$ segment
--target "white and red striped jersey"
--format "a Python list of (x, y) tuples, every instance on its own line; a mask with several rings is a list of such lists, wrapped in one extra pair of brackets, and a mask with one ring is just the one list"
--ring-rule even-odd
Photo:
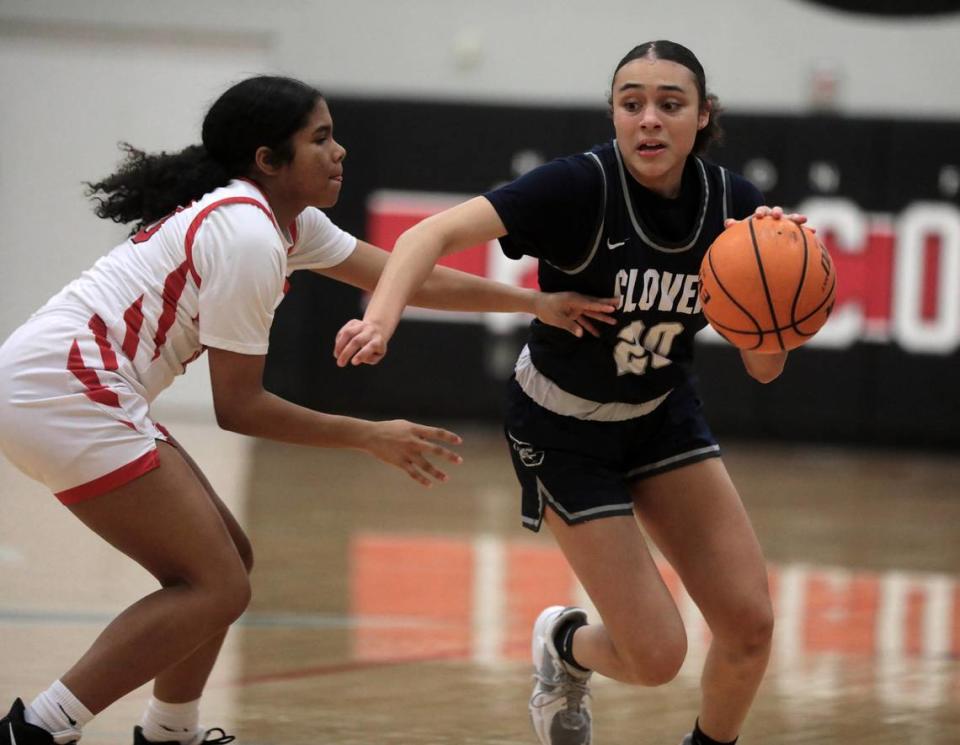
[(96, 379), (96, 369), (119, 372), (149, 403), (208, 346), (246, 354), (266, 354), (273, 315), (287, 288), (287, 277), (295, 270), (336, 266), (355, 250), (356, 239), (332, 223), (320, 209), (306, 208), (286, 230), (278, 226), (266, 198), (252, 181), (235, 180), (142, 230), (97, 261), (95, 265), (49, 300), (35, 315), (70, 310), (63, 317), (88, 319), (87, 328), (95, 337), (101, 358), (85, 360), (76, 341), (64, 354), (68, 368), (80, 379)]

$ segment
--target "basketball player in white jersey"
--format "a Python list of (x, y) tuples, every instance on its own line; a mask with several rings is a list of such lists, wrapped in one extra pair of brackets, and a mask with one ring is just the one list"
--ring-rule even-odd
[[(386, 253), (340, 230), (318, 209), (335, 205), (342, 185), (345, 150), (333, 138), (333, 121), (321, 93), (299, 81), (277, 77), (255, 77), (229, 88), (204, 117), (202, 144), (175, 154), (149, 155), (128, 147), (128, 158), (119, 171), (91, 187), (101, 217), (134, 224), (134, 234), (50, 300), (0, 347), (0, 450), (25, 473), (45, 484), (83, 523), (155, 576), (162, 588), (131, 606), (109, 625), (77, 663), (27, 706), (18, 698), (0, 725), (0, 745), (46, 745), (75, 742), (91, 718), (122, 696), (152, 679), (153, 695), (133, 736), (136, 745), (226, 743), (234, 737), (199, 726), (199, 699), (229, 625), (246, 609), (250, 595), (251, 548), (247, 537), (189, 456), (150, 415), (151, 401), (204, 350), (208, 351), (216, 419), (228, 431), (299, 444), (364, 450), (428, 486), (447, 477), (427, 456), (457, 463), (461, 458), (445, 446), (461, 442), (453, 432), (404, 421), (377, 422), (324, 414), (292, 404), (263, 390), (262, 379), (271, 321), (292, 271), (309, 269), (372, 291), (386, 260)], [(611, 305), (572, 293), (544, 294), (521, 290), (449, 270), (437, 271), (416, 300), (426, 306), (457, 310), (524, 311), (574, 332), (583, 314), (603, 320)]]

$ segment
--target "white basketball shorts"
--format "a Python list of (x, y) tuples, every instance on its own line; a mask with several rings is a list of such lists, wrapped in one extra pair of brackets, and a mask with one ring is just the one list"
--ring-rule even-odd
[(0, 451), (21, 471), (46, 485), (64, 504), (72, 504), (115, 489), (159, 466), (156, 440), (167, 440), (165, 431), (150, 418), (148, 401), (137, 391), (138, 385), (129, 368), (107, 345), (87, 312), (77, 309), (55, 309), (34, 316), (12, 334), (0, 349)]

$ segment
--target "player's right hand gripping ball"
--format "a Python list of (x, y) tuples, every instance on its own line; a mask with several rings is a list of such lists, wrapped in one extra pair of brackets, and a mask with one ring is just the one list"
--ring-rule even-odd
[(836, 275), (830, 254), (812, 231), (786, 219), (751, 218), (733, 224), (717, 237), (705, 254), (700, 270), (700, 300), (706, 319), (719, 334), (739, 349), (763, 352), (777, 352), (798, 347), (810, 339), (826, 322), (833, 308), (836, 290)]

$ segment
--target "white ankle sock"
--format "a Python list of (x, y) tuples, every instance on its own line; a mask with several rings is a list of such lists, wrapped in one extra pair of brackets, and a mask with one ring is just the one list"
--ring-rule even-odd
[(197, 740), (203, 733), (199, 725), (199, 711), (200, 699), (185, 703), (167, 703), (151, 697), (141, 719), (144, 737), (151, 742), (168, 742), (177, 741), (185, 745)]
[(25, 710), (24, 719), (29, 723), (47, 730), (51, 733), (55, 742), (61, 745), (79, 740), (84, 727), (94, 716), (58, 679), (44, 692), (37, 696)]

